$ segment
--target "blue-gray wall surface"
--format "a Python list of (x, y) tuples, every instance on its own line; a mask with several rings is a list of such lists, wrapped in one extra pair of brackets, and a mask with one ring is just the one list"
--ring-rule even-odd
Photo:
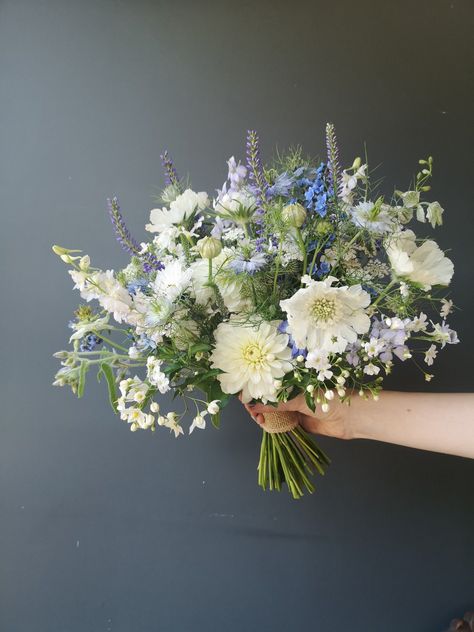
[(428, 385), (407, 365), (396, 371), (386, 387), (404, 390), (472, 391), (473, 383), (473, 130), (472, 126), (474, 5), (471, 0), (248, 1), (2, 0), (0, 4), (0, 156), (2, 327), (0, 458), (0, 632), (80, 632), (323, 631), (442, 632), (453, 618), (474, 607), (474, 464), (470, 460), (368, 442), (320, 439), (334, 463), (315, 494), (294, 503), (286, 493), (264, 493), (255, 484), (260, 432), (236, 401), (225, 412), (221, 430), (210, 429), (176, 440), (165, 431), (133, 434), (110, 411), (104, 390), (92, 380), (82, 401), (50, 385), (57, 365), (51, 353), (66, 346), (68, 321), (79, 300), (64, 266), (51, 252), (51, 243), (84, 249), (98, 267), (120, 268), (128, 260), (114, 239), (105, 210), (105, 197), (117, 193), (133, 233), (142, 240), (153, 196), (164, 183), (158, 154), (168, 147), (182, 173), (188, 172), (196, 189), (212, 192), (224, 182), (228, 156), (244, 157), (246, 129), (258, 129), (266, 157), (275, 148), (301, 143), (310, 154), (323, 154), (325, 121), (335, 122), (346, 164), (367, 145), (372, 165), (379, 164), (387, 189), (407, 186), (420, 158), (432, 153), (435, 159), (434, 197), (446, 208), (445, 224), (435, 237), (457, 265), (451, 293), (462, 309), (452, 318), (463, 342), (440, 353), (436, 379)]

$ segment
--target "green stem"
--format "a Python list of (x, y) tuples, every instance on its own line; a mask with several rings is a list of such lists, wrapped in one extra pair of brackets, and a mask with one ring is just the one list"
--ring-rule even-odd
[(296, 229), (296, 234), (298, 245), (302, 254), (303, 254), (303, 268), (302, 275), (308, 274), (307, 273), (307, 253), (300, 227)]
[(109, 338), (100, 333), (96, 332), (97, 331), (92, 330), (92, 334), (93, 333), (100, 338), (105, 342), (113, 347), (125, 352), (128, 353), (128, 349), (123, 346), (116, 343)]

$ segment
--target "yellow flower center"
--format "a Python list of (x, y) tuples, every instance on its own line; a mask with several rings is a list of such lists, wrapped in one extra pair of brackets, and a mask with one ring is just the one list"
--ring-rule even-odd
[(247, 363), (254, 367), (261, 366), (264, 362), (266, 358), (266, 355), (258, 344), (254, 342), (250, 342), (243, 350), (243, 357)]
[(315, 300), (311, 306), (310, 310), (314, 320), (317, 322), (327, 323), (333, 320), (336, 314), (336, 302), (332, 299), (326, 297), (322, 297)]

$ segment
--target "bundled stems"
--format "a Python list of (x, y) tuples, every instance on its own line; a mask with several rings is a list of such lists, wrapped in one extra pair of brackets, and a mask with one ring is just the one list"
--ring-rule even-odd
[(324, 453), (301, 427), (297, 427), (287, 432), (275, 433), (263, 432), (258, 469), (258, 483), (263, 489), (267, 489), (280, 491), (285, 481), (290, 492), (295, 499), (301, 498), (304, 494), (305, 490), (310, 493), (314, 493), (315, 487), (310, 478), (316, 471), (323, 476), (325, 468), (330, 462), (329, 458)]

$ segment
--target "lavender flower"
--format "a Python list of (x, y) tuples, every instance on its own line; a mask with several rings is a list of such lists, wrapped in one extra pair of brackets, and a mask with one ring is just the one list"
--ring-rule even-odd
[(257, 207), (255, 213), (255, 222), (257, 226), (256, 230), (257, 236), (257, 251), (261, 252), (263, 242), (265, 205), (268, 189), (268, 183), (265, 177), (260, 156), (259, 139), (257, 133), (250, 129), (248, 132), (246, 145), (247, 149), (247, 164), (249, 176), (253, 186), (252, 187), (257, 200)]
[(179, 186), (179, 180), (178, 175), (171, 158), (169, 155), (167, 149), (160, 156), (165, 173), (166, 183), (167, 186), (171, 185), (175, 186)]
[(152, 253), (142, 253), (139, 245), (132, 237), (124, 221), (120, 208), (117, 197), (107, 198), (107, 205), (108, 213), (115, 231), (118, 242), (121, 244), (122, 248), (130, 254), (142, 259), (145, 272), (162, 269), (163, 265), (158, 260)]
[(338, 148), (334, 125), (331, 123), (327, 123), (326, 128), (326, 140), (330, 186), (332, 187), (334, 195), (336, 193), (338, 185), (340, 168), (339, 165)]

